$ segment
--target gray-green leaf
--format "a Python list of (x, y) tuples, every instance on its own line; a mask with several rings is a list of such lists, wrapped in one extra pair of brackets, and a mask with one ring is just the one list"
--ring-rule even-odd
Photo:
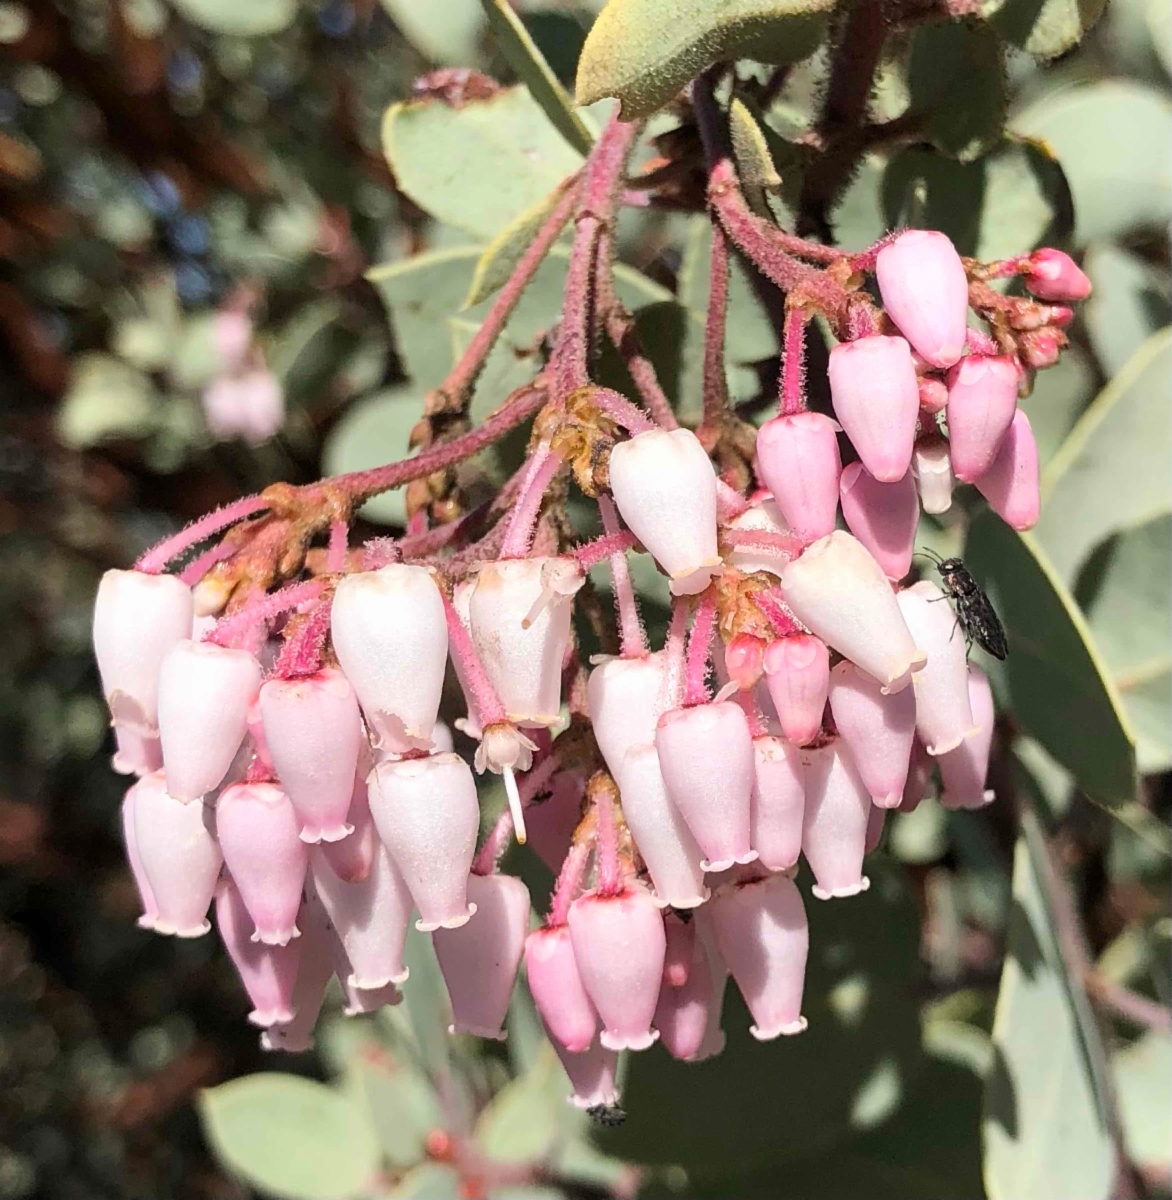
[(239, 0), (169, 0), (185, 19), (202, 28), (218, 34), (240, 37), (255, 37), (275, 34), (291, 25), (297, 14), (297, 0), (249, 0), (245, 4)]

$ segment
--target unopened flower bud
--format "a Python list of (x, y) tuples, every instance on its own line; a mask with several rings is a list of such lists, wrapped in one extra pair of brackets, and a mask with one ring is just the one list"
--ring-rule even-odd
[(803, 752), (806, 783), (806, 803), (803, 836), (803, 851), (816, 880), (812, 895), (820, 899), (852, 896), (869, 888), (869, 880), (862, 872), (867, 830), (872, 800), (846, 745), (840, 739), (822, 748)]
[(1019, 351), (1024, 362), (1029, 367), (1035, 369), (1044, 369), (1056, 364), (1067, 341), (1065, 334), (1058, 328), (1051, 325), (1022, 333), (1018, 340)]
[(716, 476), (711, 462), (695, 434), (683, 428), (672, 430), (651, 429), (613, 447), (609, 461), (609, 480), (616, 504), (625, 523), (669, 576), (671, 593), (688, 596), (702, 591), (721, 566), (716, 533)]
[(915, 481), (910, 469), (896, 482), (880, 482), (871, 476), (861, 464), (855, 463), (844, 468), (840, 483), (841, 504), (845, 521), (852, 534), (861, 542), (892, 581), (902, 579), (910, 570), (919, 518), (919, 503)]
[(1039, 460), (1037, 444), (1028, 418), (1023, 410), (1018, 409), (1011, 425), (989, 470), (976, 480), (976, 486), (996, 513), (1013, 528), (1019, 531), (1029, 530), (1037, 523), (1040, 513)]
[(542, 927), (530, 932), (525, 943), (526, 977), (535, 1005), (556, 1048), (576, 1055), (584, 1052), (594, 1043), (598, 1025), (598, 1016), (581, 980), (568, 925)]
[(948, 397), (948, 387), (942, 380), (932, 377), (921, 377), (918, 382), (919, 398), (919, 406), (922, 413), (932, 416), (944, 411)]
[[(786, 522), (776, 501), (767, 494), (753, 502), (750, 506), (727, 523), (727, 529), (737, 532), (760, 532), (782, 536), (792, 536), (792, 532)], [(795, 556), (778, 547), (744, 545), (731, 547), (724, 557), (728, 565), (746, 573), (762, 571), (779, 576), (783, 567)]]
[(993, 697), (988, 679), (982, 670), (971, 663), (968, 668), (968, 686), (970, 703), (978, 733), (938, 759), (943, 786), (941, 800), (942, 807), (954, 809), (965, 808), (973, 809), (982, 807), (994, 800), (994, 792), (985, 788), (995, 717)]
[[(723, 1047), (723, 1035), (719, 1029), (720, 1007), (727, 975), (723, 962), (713, 963), (705, 937), (696, 932), (688, 944), (689, 958), (685, 981), (674, 987), (666, 979), (660, 993), (654, 1019), (655, 1028), (660, 1032), (662, 1043), (672, 1057), (685, 1062), (696, 1062), (720, 1052)], [(683, 928), (695, 929), (696, 921)]]
[(587, 702), (595, 738), (612, 777), (618, 779), (627, 750), (632, 746), (653, 743), (658, 714), (657, 705), (664, 676), (665, 662), (663, 652), (657, 652), (636, 658), (604, 657), (598, 658), (587, 683)]
[(805, 412), (793, 415), (774, 417), (758, 430), (756, 445), (758, 475), (773, 496), (789, 528), (801, 541), (809, 543), (830, 533), (835, 525), (841, 464), (835, 422), (821, 413)]
[(250, 1022), (263, 1028), (292, 1021), (295, 1015), (292, 1005), (294, 988), (301, 956), (301, 937), (283, 946), (268, 945), (252, 940), (254, 926), (237, 887), (230, 877), (221, 881), (217, 890), (215, 907), (217, 929), (254, 1009), (247, 1016)]
[(1018, 372), (1014, 361), (1005, 357), (972, 356), (962, 359), (950, 373), (950, 385), (947, 413), (950, 458), (955, 477), (964, 482), (972, 482), (988, 470), (1009, 428), (1017, 407)]
[(725, 670), (731, 680), (735, 681), (740, 691), (750, 691), (754, 689), (762, 677), (764, 669), (763, 661), (767, 643), (753, 634), (741, 633), (734, 636), (724, 648), (723, 658)]
[(938, 435), (932, 435), (917, 441), (913, 456), (912, 471), (924, 513), (936, 515), (948, 511), (951, 506), (955, 483), (948, 442)]
[(1068, 254), (1052, 248), (1044, 248), (1035, 251), (1030, 255), (1024, 281), (1029, 291), (1040, 299), (1063, 302), (1080, 301), (1088, 298), (1092, 289), (1091, 281)]
[(814, 739), (821, 729), (829, 677), (829, 652), (824, 641), (809, 634), (794, 634), (774, 640), (766, 649), (763, 664), (769, 693), (784, 735), (795, 745), (805, 745)]
[(800, 854), (805, 796), (804, 774), (799, 752), (794, 745), (780, 737), (762, 736), (753, 740), (755, 773), (751, 807), (751, 845), (758, 853), (761, 863), (771, 871), (790, 870), (797, 862)]
[(944, 234), (936, 231), (908, 230), (878, 252), (876, 263), (876, 275), (884, 307), (902, 334), (928, 363), (939, 368), (949, 367), (959, 360), (965, 348), (968, 305), (968, 282), (963, 264), (952, 243)]

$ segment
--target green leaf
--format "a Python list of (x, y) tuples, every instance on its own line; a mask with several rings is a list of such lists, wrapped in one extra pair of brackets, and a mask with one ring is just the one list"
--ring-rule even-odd
[(589, 154), (594, 138), (579, 115), (574, 111), (571, 100), (511, 5), (504, 0), (481, 0), (489, 25), (506, 60), (540, 105), (552, 124), (575, 150), (584, 155)]
[(1014, 130), (1045, 142), (1064, 167), (1073, 194), (1077, 219), (1076, 232), (1079, 243), (1121, 235), (1136, 229), (1164, 229), (1172, 215), (1172, 150), (1166, 134), (1172, 117), (1172, 106), (1163, 91), (1131, 81), (1106, 79), (1047, 93), (1011, 121)]
[(155, 427), (158, 396), (149, 378), (134, 367), (109, 354), (90, 352), (78, 356), (74, 361), (70, 383), (57, 411), (55, 420), (58, 436), (65, 445), (74, 449), (85, 449), (111, 438), (144, 436)]
[(1168, 273), (1158, 271), (1142, 259), (1110, 243), (1097, 243), (1088, 248), (1083, 265), (1095, 288), (1080, 310), (1095, 353), (1107, 378), (1117, 374), (1150, 335), (1172, 322), (1172, 307), (1169, 303)]
[(1153, 45), (1166, 71), (1172, 75), (1172, 9), (1165, 0), (1150, 0), (1145, 11)]
[(1167, 1082), (1172, 1076), (1172, 1040), (1167, 1033), (1149, 1030), (1134, 1043), (1114, 1053), (1113, 1062), (1125, 1142), (1130, 1158), (1146, 1172), (1161, 1172), (1167, 1180), (1170, 1157), (1168, 1131), (1172, 1121), (1172, 1093)]
[(1172, 454), (1172, 416), (1168, 407), (1167, 383), (1172, 366), (1172, 329), (1166, 329), (1150, 337), (1084, 413), (1061, 448), (1048, 465), (1042, 477), (1043, 510), (1036, 532), (1060, 577), (1070, 583), (1091, 550), (1110, 534), (1139, 526), (1169, 510), (1171, 488), (1169, 459)]
[(476, 0), (427, 0), (426, 4), (414, 0), (380, 0), (383, 6), (408, 41), (427, 58), (441, 65), (458, 67), (479, 65), (482, 57), (479, 47), (484, 26), (484, 16)]
[(217, 344), (214, 315), (209, 313), (202, 313), (189, 318), (182, 324), (168, 369), (169, 380), (176, 388), (193, 391), (203, 389), (223, 368), (223, 358)]
[(1099, 378), (1088, 356), (1078, 344), (1071, 344), (1063, 353), (1055, 365), (1037, 373), (1031, 394), (1020, 405), (1028, 416), (1039, 451), (1040, 462), (1044, 467), (1064, 443), (1082, 413), (1093, 398)]
[(367, 1195), (380, 1164), (380, 1150), (369, 1125), (344, 1095), (320, 1083), (297, 1076), (262, 1071), (201, 1092), (197, 1103), (205, 1135), (222, 1164), (262, 1191), (294, 1200), (319, 1200), (322, 1196), (345, 1197)]
[[(1086, 1200), (1107, 1200), (1114, 1172), (1114, 1155), (1097, 1100), (1093, 1073), (1084, 1041), (1087, 1032), (1075, 1007), (1077, 998), (1071, 990), (1082, 985), (1067, 978), (1039, 877), (1038, 850), (1020, 835), (1014, 855), (1013, 902), (1007, 937), (1007, 949), (993, 1027), (994, 1060), (986, 1080), (983, 1131), (985, 1188), (991, 1200), (1045, 1200), (1077, 1196)], [(1027, 810), (1022, 819), (1037, 841), (1036, 819)]]
[(1000, 33), (1015, 45), (1040, 58), (1049, 59), (1065, 53), (1079, 43), (1084, 35), (1100, 18), (1106, 6), (1106, 0), (992, 0), (984, 10)]
[(1008, 691), (1009, 705), (1020, 723), (1076, 780), (1089, 797), (1111, 808), (1131, 802), (1136, 791), (1134, 739), (1106, 665), (1098, 653), (1086, 621), (1036, 539), (1029, 534), (1017, 534), (988, 509), (975, 518), (969, 530), (964, 557), (975, 577), (987, 590), (1005, 626), (1009, 647), (1008, 660), (1002, 665), (993, 664), (995, 678)]
[(620, 99), (622, 119), (633, 120), (647, 116), (672, 100), (688, 82), (712, 64), (725, 58), (750, 57), (761, 61), (781, 63), (797, 61), (811, 54), (825, 33), (825, 14), (833, 5), (832, 0), (609, 0), (590, 30), (579, 60), (576, 87), (577, 103), (588, 104), (610, 95)]
[(361, 1092), (383, 1150), (392, 1165), (401, 1168), (413, 1166), (424, 1158), (426, 1135), (434, 1129), (444, 1127), (445, 1122), (442, 1107), (432, 1085), (422, 1072), (385, 1054), (367, 1054), (354, 1066)]
[(541, 201), (561, 181), (580, 167), (583, 159), (550, 124), (540, 106), (525, 87), (504, 88), (487, 99), (468, 101), (457, 109), (434, 97), (396, 103), (386, 111), (382, 131), (384, 152), (401, 190), (434, 218), (482, 238), (490, 239), (512, 220)]
[(450, 1167), (438, 1164), (427, 1163), (416, 1168), (405, 1175), (390, 1195), (397, 1200), (450, 1200), (461, 1195), (462, 1186), (459, 1174)]
[(477, 1144), (492, 1160), (512, 1164), (537, 1164), (547, 1162), (558, 1144), (583, 1123), (582, 1114), (567, 1103), (569, 1084), (552, 1047), (546, 1042), (541, 1048), (532, 1067), (522, 1075), (512, 1080), (492, 1098), (478, 1119), (475, 1132)]
[(237, 0), (170, 0), (171, 5), (186, 19), (198, 26), (214, 33), (237, 37), (252, 37), (273, 35), (289, 27), (297, 15), (297, 0), (247, 0), (246, 4)]

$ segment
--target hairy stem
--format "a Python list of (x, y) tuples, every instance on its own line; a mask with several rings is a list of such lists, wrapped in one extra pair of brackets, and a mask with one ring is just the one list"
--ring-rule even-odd
[(459, 678), (466, 691), (466, 700), (471, 713), (484, 730), (491, 724), (507, 722), (507, 715), (472, 641), (471, 635), (465, 627), (450, 600), (444, 595), (443, 600), (448, 633), (449, 652), (459, 671)]
[(168, 562), (196, 544), (234, 524), (244, 518), (269, 507), (268, 502), (260, 496), (247, 496), (204, 515), (181, 530), (160, 542), (143, 554), (135, 564), (135, 569), (148, 574), (157, 574), (164, 570)]
[(290, 585), (270, 594), (263, 594), (234, 613), (220, 620), (212, 631), (205, 636), (205, 641), (228, 648), (257, 628), (276, 617), (318, 596), (325, 585), (320, 580), (311, 580)]
[(702, 596), (697, 606), (687, 649), (686, 676), (683, 702), (685, 707), (707, 703), (709, 699), (707, 680), (710, 645), (715, 622), (716, 608), (716, 590), (710, 587)]
[(702, 380), (703, 416), (697, 435), (706, 447), (713, 444), (729, 405), (725, 364), (725, 350), (729, 276), (728, 244), (723, 231), (718, 225), (712, 228), (710, 260), (709, 287), (704, 340)]
[[(619, 619), (621, 654), (624, 658), (641, 657), (647, 653), (647, 645), (631, 578), (625, 547), (610, 552), (609, 560)], [(622, 536), (617, 511), (611, 496), (602, 493), (597, 499), (606, 540), (616, 540)]]
[(779, 408), (781, 415), (788, 416), (806, 411), (805, 377), (805, 328), (810, 315), (799, 306), (787, 306), (783, 337), (783, 356)]
[(500, 553), (500, 558), (522, 558), (528, 555), (545, 492), (564, 461), (562, 453), (553, 449), (548, 441), (542, 441), (530, 457), (520, 487), (520, 491), (507, 526)]
[(551, 905), (546, 926), (553, 928), (560, 927), (566, 924), (569, 907), (580, 891), (591, 849), (590, 843), (586, 840), (572, 844), (562, 864), (551, 898)]

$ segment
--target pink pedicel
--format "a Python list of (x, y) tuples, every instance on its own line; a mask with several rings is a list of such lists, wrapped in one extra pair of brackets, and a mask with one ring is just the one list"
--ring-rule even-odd
[(289, 1023), (294, 1019), (293, 996), (302, 950), (302, 938), (295, 939), (284, 946), (268, 945), (252, 940), (254, 925), (234, 882), (228, 877), (219, 884), (215, 900), (216, 926), (221, 939), (234, 965), (253, 1007), (248, 1016), (250, 1022), (263, 1028)]
[(302, 931), (298, 969), (293, 987), (291, 1007), (294, 1015), (291, 1021), (274, 1023), (261, 1034), (260, 1043), (263, 1050), (296, 1053), (308, 1051), (314, 1047), (314, 1030), (324, 1002), (326, 988), (338, 962), (339, 948), (336, 937), (319, 905), (307, 901), (297, 914), (297, 924)]
[(916, 728), (916, 695), (910, 688), (895, 694), (884, 694), (877, 680), (845, 659), (831, 671), (829, 702), (836, 727), (875, 805), (883, 809), (898, 808), (903, 795)]
[(381, 845), (369, 807), (366, 780), (359, 774), (353, 781), (350, 804), (346, 814), (346, 823), (353, 827), (353, 832), (338, 841), (320, 843), (321, 852), (339, 878), (348, 883), (360, 883), (370, 871), (377, 848)]
[(964, 739), (974, 736), (977, 732), (968, 695), (967, 646), (955, 613), (940, 589), (932, 582), (922, 581), (901, 592), (898, 597), (899, 606), (918, 644), (929, 656), (924, 669), (915, 676), (916, 730), (929, 755), (939, 756), (959, 746)]
[(145, 929), (152, 929), (158, 916), (158, 910), (150, 884), (137, 849), (137, 837), (134, 820), (137, 783), (126, 790), (121, 808), (121, 823), (124, 846), (143, 911), (137, 920), (138, 926)]
[(1017, 409), (1012, 424), (989, 470), (976, 481), (976, 486), (994, 511), (1009, 525), (1021, 533), (1034, 527), (1040, 515), (1040, 477), (1038, 449), (1029, 420), (1023, 410)]
[[(682, 982), (675, 984), (665, 975), (653, 1020), (664, 1047), (672, 1057), (685, 1062), (696, 1062), (718, 1053), (723, 1047), (723, 1035), (719, 1033), (720, 1008), (727, 971), (722, 961), (714, 964), (707, 946), (708, 938), (696, 931), (687, 943), (688, 958), (686, 975)], [(711, 1029), (714, 1022), (717, 1035), (714, 1039)], [(687, 928), (693, 928), (697, 922), (692, 922)]]
[(770, 642), (764, 654), (763, 667), (769, 693), (784, 735), (797, 746), (805, 745), (814, 739), (821, 729), (829, 679), (829, 652), (824, 641), (809, 634), (792, 634)]
[(225, 861), (256, 928), (252, 936), (261, 943), (282, 946), (300, 934), (296, 922), (308, 865), (308, 847), (300, 838), (297, 818), (287, 794), (275, 783), (239, 783), (226, 788), (216, 803), (217, 829)]
[(803, 542), (809, 543), (831, 533), (835, 525), (841, 464), (835, 422), (821, 413), (805, 412), (771, 419), (759, 429), (756, 440), (757, 468), (761, 479), (773, 496), (790, 531)]
[(805, 781), (800, 752), (795, 745), (780, 737), (761, 736), (754, 739), (754, 783), (751, 801), (751, 846), (757, 852), (762, 865), (772, 871), (788, 870), (796, 864), (800, 853), (805, 802)]
[(184, 803), (168, 795), (162, 771), (144, 777), (133, 787), (134, 842), (145, 879), (153, 898), (155, 911), (152, 927), (156, 932), (185, 938), (201, 936), (211, 928), (206, 915), (215, 890), (223, 858), (216, 836), (214, 814), (203, 803)]
[(803, 851), (817, 882), (811, 891), (819, 900), (852, 896), (869, 888), (869, 881), (862, 871), (868, 822), (873, 801), (843, 741), (839, 739), (822, 748), (803, 752), (806, 786), (806, 802), (803, 835)]
[(952, 468), (949, 443), (936, 432), (917, 441), (913, 456), (912, 471), (923, 511), (928, 514), (937, 515), (950, 510), (956, 481)]
[(952, 469), (957, 480), (971, 483), (989, 470), (1008, 431), (1017, 408), (1018, 390), (1018, 370), (1011, 358), (979, 356), (964, 357), (951, 371), (949, 377), (949, 396), (946, 413)]
[(657, 707), (665, 671), (665, 657), (661, 651), (635, 658), (604, 656), (597, 659), (587, 683), (587, 698), (590, 718), (598, 746), (612, 776), (617, 779), (629, 747), (654, 742), (658, 712)]
[(913, 348), (932, 366), (945, 369), (957, 362), (963, 353), (967, 339), (968, 283), (964, 266), (952, 243), (943, 233), (909, 229), (879, 251), (876, 261), (876, 275), (883, 303), (890, 317)]
[(718, 949), (742, 994), (754, 1021), (750, 1033), (761, 1042), (802, 1032), (808, 1024), (801, 1011), (808, 946), (808, 925), (801, 897), (793, 881), (782, 872), (762, 880), (727, 884), (718, 891), (712, 900), (711, 921)]
[(1092, 293), (1091, 281), (1068, 254), (1055, 249), (1044, 248), (1034, 251), (1028, 258), (1024, 278), (1027, 289), (1035, 296), (1043, 300), (1066, 303), (1084, 300)]
[[(728, 530), (735, 533), (762, 533), (776, 537), (793, 539), (793, 534), (773, 497), (764, 492), (748, 508), (727, 522)], [(724, 555), (727, 565), (747, 573), (761, 571), (778, 576), (785, 564), (793, 558), (800, 544), (791, 553), (778, 544), (762, 546), (734, 545)]]
[(700, 865), (706, 872), (723, 870), (735, 864), (752, 862), (757, 856), (750, 846), (750, 803), (754, 771), (752, 741), (745, 714), (738, 704), (727, 701), (668, 711), (660, 719), (655, 740), (667, 795), (684, 820), (704, 855)]
[(836, 531), (812, 545), (783, 571), (782, 588), (793, 613), (818, 637), (880, 681), (887, 692), (900, 691), (924, 665), (926, 655), (916, 646), (881, 567), (858, 540), (843, 531)]
[(452, 1005), (453, 1020), (449, 1033), (467, 1033), (502, 1041), (506, 1035), (503, 1026), (526, 941), (530, 910), (530, 895), (522, 880), (503, 874), (473, 875), (468, 879), (468, 894), (477, 911), (468, 924), (456, 929), (437, 929), (431, 937)]
[(178, 800), (193, 801), (214, 790), (224, 779), (247, 733), (249, 708), (261, 684), (261, 667), (255, 656), (246, 650), (225, 648), (210, 642), (179, 641), (164, 658), (159, 671), (159, 731), (168, 789)]
[(353, 689), (342, 672), (330, 668), (307, 678), (291, 680), (271, 679), (261, 687), (259, 701), (268, 753), (300, 822), (302, 840), (310, 843), (340, 841), (354, 830), (347, 821), (363, 735), (358, 703)]
[(890, 580), (897, 581), (905, 577), (910, 570), (919, 520), (920, 507), (916, 484), (910, 468), (896, 482), (880, 482), (869, 474), (862, 464), (854, 463), (844, 469), (840, 483), (840, 495), (844, 519), (850, 531), (870, 553)]
[(713, 465), (694, 432), (681, 428), (672, 430), (652, 429), (616, 444), (610, 454), (609, 479), (616, 506), (626, 524), (669, 577), (672, 595), (691, 595), (702, 591), (723, 566), (718, 552), (716, 520), (717, 486)]
[(880, 482), (893, 483), (903, 478), (909, 469), (920, 409), (919, 388), (909, 345), (902, 337), (870, 336), (836, 346), (829, 355), (829, 379), (835, 415), (869, 473)]
[(476, 910), (467, 895), (467, 881), (474, 853), (480, 817), (475, 784), (471, 769), (457, 754), (444, 752), (424, 758), (380, 762), (368, 778), (369, 805), (380, 836), (402, 874), (421, 915), (415, 926), (426, 933), (439, 928), (456, 928), (466, 923)]
[(528, 985), (538, 1012), (556, 1048), (575, 1055), (582, 1053), (595, 1043), (600, 1019), (583, 985), (574, 952), (569, 927), (561, 924), (533, 930), (526, 938), (524, 952)]
[(970, 664), (968, 668), (968, 684), (969, 698), (977, 733), (959, 746), (938, 758), (942, 782), (941, 805), (951, 809), (973, 809), (983, 807), (995, 798), (992, 790), (985, 789), (995, 719), (994, 702), (988, 679), (980, 668)]
[(648, 1048), (659, 1036), (652, 1026), (663, 969), (666, 941), (662, 914), (645, 888), (630, 884), (615, 896), (588, 892), (570, 904), (568, 920), (574, 955), (583, 985), (603, 1023), (599, 1036), (603, 1047), (612, 1050), (640, 1050)]

